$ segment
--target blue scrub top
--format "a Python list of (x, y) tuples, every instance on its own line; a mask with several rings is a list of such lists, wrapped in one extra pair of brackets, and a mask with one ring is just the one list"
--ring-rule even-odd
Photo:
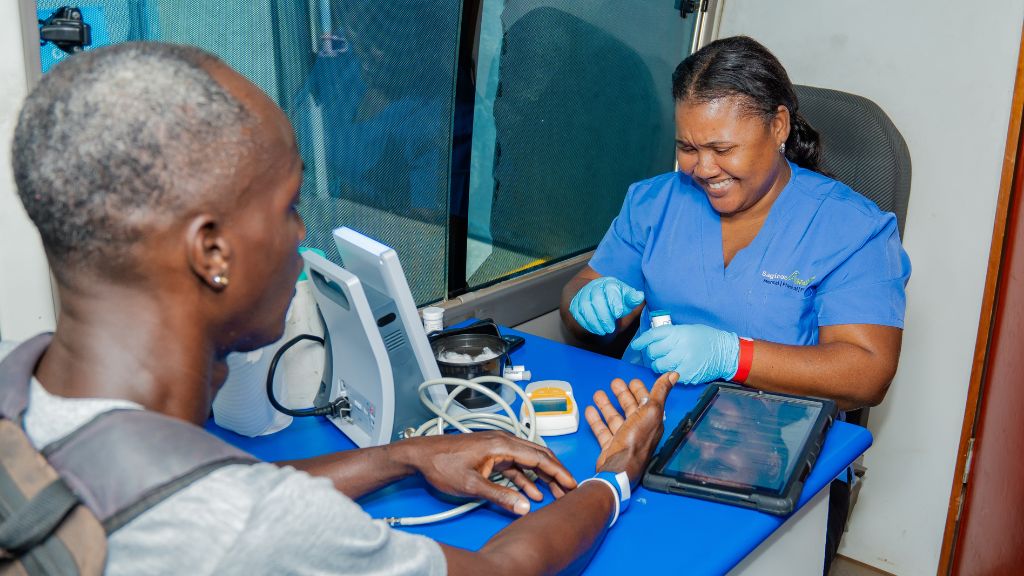
[[(791, 178), (775, 201), (758, 235), (724, 267), (720, 218), (701, 188), (681, 171), (662, 175), (631, 185), (622, 208), (591, 258), (590, 266), (603, 276), (612, 276), (645, 293), (646, 304), (637, 336), (650, 327), (649, 310), (670, 310), (673, 324), (704, 324), (756, 339), (791, 345), (816, 345), (819, 326), (846, 324), (875, 324), (903, 328), (906, 284), (912, 271), (909, 259), (901, 244), (894, 214), (881, 212), (875, 204), (840, 182), (790, 163)], [(623, 359), (642, 365), (641, 353), (628, 348)]]

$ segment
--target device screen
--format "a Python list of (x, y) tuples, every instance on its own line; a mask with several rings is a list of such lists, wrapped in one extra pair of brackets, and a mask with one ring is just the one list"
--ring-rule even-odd
[(566, 412), (568, 409), (567, 399), (563, 398), (539, 398), (531, 400), (536, 413), (557, 412)]
[(760, 492), (781, 493), (793, 472), (822, 407), (816, 404), (794, 399), (762, 396), (752, 392), (720, 389), (681, 441), (664, 467), (664, 473), (683, 480), (703, 484), (714, 484), (755, 490)]

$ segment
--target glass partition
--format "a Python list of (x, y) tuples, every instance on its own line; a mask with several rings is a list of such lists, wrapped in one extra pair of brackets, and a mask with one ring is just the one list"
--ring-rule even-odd
[(673, 3), (659, 0), (609, 1), (542, 1), (484, 0), (481, 24), (469, 210), (469, 230), (466, 275), (470, 289), (593, 249), (618, 211), (630, 183), (674, 169), (671, 74), (678, 62), (690, 52), (695, 16), (683, 20)]
[[(682, 19), (670, 0), (393, 0), (385, 2), (364, 0), (90, 0), (76, 4), (93, 30), (93, 46), (135, 40), (158, 40), (191, 44), (213, 52), (260, 87), (284, 109), (294, 125), (306, 168), (300, 209), (309, 230), (307, 243), (341, 264), (330, 235), (333, 229), (345, 224), (398, 250), (417, 304), (437, 301), (593, 248), (617, 212), (629, 183), (673, 169), (671, 71), (689, 49), (695, 17)], [(50, 44), (40, 47), (44, 71), (67, 56)], [(37, 4), (40, 19), (67, 2), (41, 0)]]

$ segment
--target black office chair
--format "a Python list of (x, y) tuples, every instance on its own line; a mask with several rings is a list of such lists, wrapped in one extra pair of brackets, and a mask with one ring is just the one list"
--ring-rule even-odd
[[(901, 238), (903, 234), (911, 183), (911, 158), (906, 142), (884, 111), (872, 101), (860, 96), (834, 90), (800, 85), (796, 85), (799, 111), (820, 134), (822, 142), (822, 165), (825, 172), (875, 202), (881, 210), (895, 213)], [(847, 413), (847, 421), (866, 427), (869, 409), (865, 408)]]
[(893, 212), (896, 216), (901, 237), (904, 228), (911, 183), (911, 158), (906, 142), (884, 111), (873, 102), (861, 96), (824, 88), (796, 85), (800, 112), (822, 136), (823, 168), (829, 174), (875, 202), (884, 211)]

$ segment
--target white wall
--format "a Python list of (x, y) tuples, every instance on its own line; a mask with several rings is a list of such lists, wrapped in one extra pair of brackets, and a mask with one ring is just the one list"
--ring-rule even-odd
[(8, 0), (0, 4), (0, 339), (23, 339), (40, 331), (53, 329), (55, 323), (49, 271), (37, 232), (28, 219), (17, 197), (10, 162), (10, 145), (18, 111), (27, 90), (26, 63), (18, 2)]
[(1024, 12), (1024, 0), (1001, 0), (969, 5), (953, 0), (866, 2), (862, 0), (727, 0), (719, 37), (747, 33), (765, 44), (782, 60), (794, 82), (845, 90), (873, 99), (888, 113), (909, 144), (913, 166), (913, 181), (904, 241), (913, 265), (900, 370), (884, 403), (871, 412), (870, 425), (877, 437), (866, 458), (867, 477), (840, 553), (899, 575), (936, 573), (977, 329)]

